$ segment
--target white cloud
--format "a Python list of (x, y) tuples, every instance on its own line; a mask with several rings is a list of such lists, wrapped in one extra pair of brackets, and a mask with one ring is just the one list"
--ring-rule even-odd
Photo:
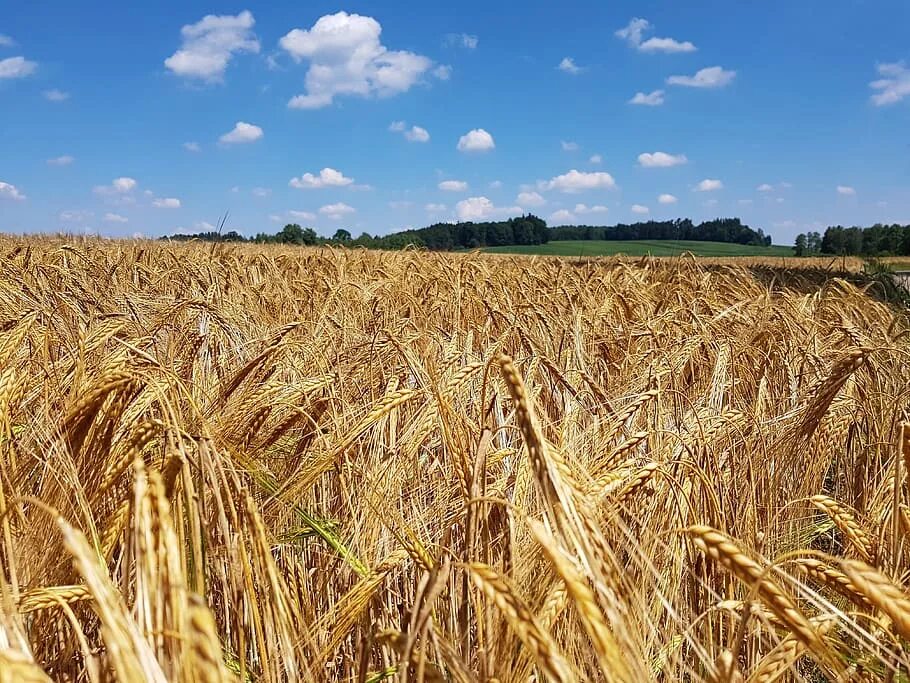
[(852, 196), (856, 195), (856, 191), (853, 187), (849, 186), (838, 185), (836, 189), (838, 194), (845, 196)]
[[(347, 95), (388, 97), (409, 90), (433, 65), (433, 60), (409, 51), (391, 51), (380, 43), (381, 25), (374, 18), (343, 12), (323, 16), (308, 30), (294, 29), (280, 39), (279, 44), (297, 63), (308, 59), (309, 65), (305, 78), (306, 92), (291, 99), (287, 105), (292, 108), (313, 109), (331, 105), (337, 95)], [(445, 80), (449, 73), (436, 72), (436, 77)]]
[(0, 79), (13, 79), (26, 77), (34, 73), (37, 68), (37, 63), (26, 59), (21, 56), (16, 56), (0, 60)]
[(797, 227), (797, 223), (791, 220), (786, 220), (782, 221), (773, 223), (773, 226), (776, 228), (786, 229), (793, 228)]
[(638, 204), (633, 204), (630, 209), (632, 213), (640, 215), (645, 215), (650, 213), (649, 207)]
[(152, 201), (153, 206), (157, 208), (175, 209), (181, 207), (181, 203), (179, 199), (175, 198), (157, 198)]
[(61, 222), (76, 223), (83, 223), (93, 218), (94, 214), (92, 211), (84, 210), (65, 210), (58, 213), (58, 218)]
[(774, 189), (772, 185), (765, 183), (764, 183), (760, 185), (755, 189), (759, 192), (772, 192)]
[(445, 46), (457, 46), (472, 50), (477, 48), (479, 41), (477, 36), (464, 33), (453, 33), (447, 35), (445, 41)]
[(609, 211), (608, 207), (601, 205), (588, 206), (584, 204), (580, 203), (575, 205), (573, 212), (577, 214), (607, 213)]
[(452, 71), (452, 67), (447, 65), (440, 65), (433, 69), (432, 73), (438, 80), (446, 81), (450, 79)]
[(650, 22), (641, 18), (633, 18), (627, 26), (615, 32), (615, 35), (627, 41), (629, 45), (640, 51), (646, 52), (686, 53), (696, 51), (696, 46), (688, 41), (680, 41), (670, 38), (653, 37), (643, 41), (643, 34), (652, 28)]
[(672, 194), (664, 193), (659, 195), (658, 200), (659, 203), (665, 205), (674, 204), (678, 202), (678, 198)]
[(491, 200), (484, 196), (479, 197), (472, 197), (458, 202), (455, 208), (458, 218), (464, 221), (473, 221), (508, 217), (523, 213), (523, 209), (517, 206), (511, 207), (496, 207)]
[(748, 198), (746, 199), (741, 199), (737, 200), (738, 204), (745, 206), (748, 206), (753, 204), (753, 200)]
[(252, 14), (246, 10), (236, 15), (207, 15), (195, 24), (184, 25), (181, 29), (182, 47), (164, 61), (165, 66), (178, 76), (216, 82), (223, 80), (227, 66), (235, 54), (246, 52), (258, 53), (261, 45), (252, 31), (255, 21)]
[(312, 221), (316, 220), (317, 216), (311, 212), (299, 210), (290, 210), (286, 213), (291, 217), (295, 219), (307, 221)]
[(597, 165), (602, 163), (602, 156), (599, 154), (593, 154), (589, 159), (589, 163)]
[(696, 186), (695, 190), (701, 192), (716, 191), (721, 189), (724, 187), (722, 181), (715, 179), (704, 179)]
[(122, 195), (130, 192), (137, 187), (137, 181), (130, 177), (120, 177), (113, 180), (110, 185), (96, 186), (92, 189), (96, 194), (103, 195)]
[(564, 151), (578, 151), (579, 147), (578, 143), (570, 141), (561, 141), (561, 149)]
[(268, 197), (272, 193), (271, 189), (262, 187), (254, 187), (251, 192), (253, 196), (260, 198)]
[(704, 202), (704, 206), (707, 207), (713, 207), (717, 205), (719, 200), (715, 199), (709, 199)]
[(638, 50), (645, 52), (687, 53), (693, 52), (697, 49), (694, 44), (688, 41), (677, 41), (671, 38), (666, 38), (652, 37), (639, 45)]
[(258, 126), (242, 121), (238, 121), (233, 129), (219, 138), (220, 142), (224, 144), (238, 144), (255, 142), (263, 137), (263, 130)]
[(577, 218), (573, 213), (565, 209), (561, 209), (551, 214), (549, 222), (554, 225), (564, 225), (575, 222)]
[(216, 226), (206, 221), (199, 221), (193, 224), (194, 229), (201, 231), (208, 232), (212, 232), (217, 230)]
[(67, 155), (63, 155), (55, 158), (48, 159), (46, 163), (51, 166), (66, 166), (72, 164), (75, 160), (74, 156)]
[(411, 207), (413, 204), (413, 202), (405, 200), (393, 200), (388, 202), (389, 208), (394, 209), (405, 209)]
[(667, 78), (667, 84), (674, 85), (699, 88), (719, 88), (730, 84), (734, 79), (736, 75), (736, 71), (726, 70), (719, 66), (714, 66), (699, 70), (694, 76), (671, 76)]
[(405, 139), (411, 142), (427, 143), (430, 139), (430, 135), (427, 130), (419, 126), (415, 125), (411, 127), (411, 129), (404, 132)]
[(403, 132), (406, 127), (406, 123), (403, 121), (393, 121), (389, 127), (389, 131), (394, 132)]
[(281, 216), (276, 214), (269, 214), (268, 219), (273, 222), (279, 223), (283, 220)]
[(439, 183), (438, 188), (443, 191), (462, 192), (468, 190), (468, 182), (457, 180), (447, 180)]
[(785, 199), (782, 197), (777, 197), (775, 200), (775, 202), (780, 204), (785, 202)]
[(353, 213), (357, 210), (342, 202), (332, 204), (323, 206), (319, 209), (320, 213), (327, 216), (331, 219), (335, 220), (339, 220), (346, 215)]
[(564, 57), (559, 64), (557, 68), (564, 72), (574, 75), (581, 73), (582, 69), (575, 62), (573, 58), (569, 57)]
[(119, 223), (124, 224), (128, 222), (128, 218), (125, 217), (119, 214), (107, 212), (104, 216), (104, 221), (114, 223)]
[(574, 193), (596, 189), (610, 189), (615, 187), (615, 181), (609, 173), (603, 172), (583, 172), (573, 169), (566, 173), (555, 177), (548, 181), (540, 181), (538, 184), (541, 189), (548, 190), (556, 190), (567, 193)]
[(25, 200), (26, 196), (20, 192), (16, 186), (6, 182), (0, 181), (0, 199), (7, 199), (19, 201)]
[(495, 180), (489, 183), (489, 188), (492, 189), (498, 189), (502, 188), (503, 184), (500, 180)]
[(677, 155), (670, 154), (658, 151), (653, 153), (643, 153), (638, 156), (638, 162), (642, 167), (651, 168), (663, 168), (686, 164), (688, 160), (686, 156), (681, 154)]
[(183, 143), (183, 148), (187, 151), (196, 153), (201, 151), (200, 145), (196, 142), (191, 141)]
[(458, 151), (467, 152), (481, 152), (490, 150), (495, 148), (495, 143), (493, 137), (486, 130), (478, 128), (472, 130), (460, 137), (457, 147)]
[(0, 34), (0, 47), (12, 47), (16, 45), (15, 41), (10, 37), (6, 35)]
[(43, 91), (42, 96), (47, 100), (53, 102), (62, 102), (67, 100), (70, 98), (70, 94), (66, 92), (62, 91), (58, 89), (52, 89)]
[(519, 193), (516, 199), (516, 203), (522, 206), (537, 207), (546, 204), (546, 199), (537, 192), (529, 191), (526, 191)]
[(290, 179), (289, 186), (299, 189), (320, 189), (328, 187), (343, 187), (351, 185), (355, 179), (347, 177), (341, 172), (332, 168), (326, 167), (321, 170), (318, 175), (309, 173), (305, 173), (300, 177), (294, 177)]
[(427, 203), (424, 208), (427, 212), (432, 213), (441, 213), (446, 211), (448, 207), (444, 204), (438, 203)]
[(910, 70), (903, 61), (894, 63), (888, 63), (878, 64), (876, 68), (881, 78), (870, 83), (870, 87), (877, 92), (871, 96), (871, 101), (877, 106), (885, 106), (899, 102), (910, 94)]
[(659, 89), (647, 94), (643, 92), (636, 93), (634, 97), (629, 100), (630, 104), (649, 106), (659, 106), (664, 104), (664, 100), (665, 90)]

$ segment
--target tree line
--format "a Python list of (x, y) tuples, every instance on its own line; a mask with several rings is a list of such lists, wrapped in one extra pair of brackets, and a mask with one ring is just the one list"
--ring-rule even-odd
[(689, 218), (670, 221), (650, 221), (610, 226), (562, 226), (549, 228), (543, 219), (530, 214), (502, 221), (439, 223), (423, 228), (402, 231), (383, 236), (373, 236), (365, 232), (355, 239), (347, 229), (338, 229), (331, 238), (322, 238), (311, 228), (303, 228), (297, 224), (288, 224), (276, 234), (260, 233), (249, 239), (235, 231), (172, 235), (163, 239), (179, 240), (200, 239), (206, 241), (272, 243), (304, 245), (333, 244), (379, 249), (402, 249), (410, 246), (437, 251), (446, 251), (497, 246), (545, 244), (550, 241), (581, 240), (683, 240), (724, 242), (748, 245), (771, 245), (771, 237), (742, 223), (739, 218), (720, 218), (695, 225)]
[(796, 237), (794, 251), (797, 256), (805, 256), (821, 254), (868, 256), (910, 255), (910, 225), (890, 224), (892, 225), (876, 224), (866, 228), (836, 226), (828, 227), (822, 236), (817, 232), (801, 233)]

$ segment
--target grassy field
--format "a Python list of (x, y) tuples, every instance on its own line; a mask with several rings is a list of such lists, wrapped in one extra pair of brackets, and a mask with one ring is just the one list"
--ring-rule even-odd
[(484, 251), (495, 253), (535, 254), (546, 255), (575, 256), (599, 256), (623, 254), (633, 256), (651, 255), (656, 256), (674, 256), (687, 252), (700, 256), (728, 257), (741, 256), (760, 256), (777, 257), (793, 256), (793, 248), (782, 246), (762, 247), (715, 242), (707, 242), (675, 240), (625, 241), (592, 241), (562, 241), (552, 242), (542, 245), (522, 245), (495, 247), (487, 247)]
[(712, 266), (694, 258), (606, 263), (500, 256), (268, 246), (0, 239), (0, 681), (287, 681), (519, 683), (530, 681), (902, 681), (910, 670), (910, 431), (907, 427), (910, 344), (906, 316), (846, 281), (785, 267), (760, 278), (758, 266)]

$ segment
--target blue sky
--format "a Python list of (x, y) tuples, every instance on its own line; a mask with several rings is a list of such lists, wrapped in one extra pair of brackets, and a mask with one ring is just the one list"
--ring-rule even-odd
[(9, 3), (0, 15), (0, 230), (15, 232), (91, 231), (114, 236), (203, 231), (229, 210), (229, 227), (251, 235), (297, 221), (329, 236), (339, 227), (378, 234), (443, 220), (494, 219), (529, 210), (553, 224), (611, 224), (649, 218), (738, 216), (789, 244), (796, 233), (833, 224), (910, 223), (910, 3), (902, 0), (728, 2), (481, 2), (469, 0), (451, 4), (284, 2), (230, 4), (210, 2), (109, 3), (48, 1)]

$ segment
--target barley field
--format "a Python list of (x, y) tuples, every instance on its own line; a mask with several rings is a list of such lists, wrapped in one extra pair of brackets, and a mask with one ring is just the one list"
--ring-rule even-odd
[(703, 262), (692, 258), (584, 261), (485, 255), (2, 238), (0, 250), (0, 681), (570, 681), (907, 681), (910, 637), (910, 449), (907, 321), (901, 312), (851, 280), (743, 261)]

